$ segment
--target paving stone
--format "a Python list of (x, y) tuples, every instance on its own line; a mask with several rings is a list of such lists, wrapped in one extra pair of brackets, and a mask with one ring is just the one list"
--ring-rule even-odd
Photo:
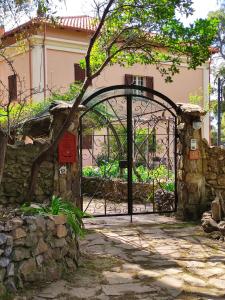
[(143, 270), (139, 265), (135, 264), (124, 264), (123, 263), (122, 268), (124, 271), (128, 271), (135, 272)]
[(149, 256), (150, 255), (149, 251), (145, 250), (138, 250), (140, 251), (136, 251), (132, 252), (132, 256)]
[[(225, 274), (225, 269), (221, 268), (213, 267), (206, 268), (208, 267), (201, 269), (195, 269), (195, 274), (199, 275), (200, 276), (208, 278), (212, 276), (220, 276), (221, 274)], [(223, 279), (222, 277), (221, 279)]]
[(220, 289), (223, 289), (225, 292), (225, 280), (223, 280), (215, 278), (210, 278), (208, 282), (208, 284)]
[(143, 279), (153, 278), (162, 276), (161, 272), (159, 271), (147, 270), (143, 270), (139, 272), (138, 271), (137, 277), (142, 280)]
[(185, 274), (180, 277), (186, 282), (184, 283), (186, 283), (191, 285), (200, 287), (204, 287), (206, 286), (206, 282), (203, 280), (194, 276), (192, 276), (188, 274)]
[(174, 277), (170, 276), (165, 276), (155, 281), (155, 284), (168, 291), (169, 295), (173, 296), (174, 298), (181, 294), (183, 290), (183, 281)]
[(126, 284), (108, 285), (102, 285), (102, 289), (104, 293), (108, 296), (117, 296), (121, 295), (125, 293), (133, 293), (137, 294), (144, 293), (149, 293), (153, 292), (157, 290), (157, 288), (144, 285), (142, 285), (139, 283), (135, 283), (131, 284)]
[(127, 273), (125, 273), (119, 272), (121, 273), (113, 272), (106, 271), (102, 273), (104, 274), (103, 275), (106, 279), (109, 284), (116, 284), (129, 283), (134, 281), (134, 280), (131, 274)]
[(93, 242), (88, 243), (89, 246), (99, 245), (103, 245), (107, 243), (106, 242), (103, 238), (96, 238), (98, 239), (91, 241)]

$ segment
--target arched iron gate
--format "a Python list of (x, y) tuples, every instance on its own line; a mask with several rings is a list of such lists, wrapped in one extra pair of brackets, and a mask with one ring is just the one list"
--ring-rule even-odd
[(166, 96), (154, 90), (141, 86), (118, 85), (105, 88), (95, 92), (83, 101), (85, 109), (80, 118), (79, 137), (79, 152), (81, 188), (81, 195), (83, 210), (96, 216), (111, 216), (153, 213), (167, 213), (176, 212), (177, 206), (177, 117), (180, 112), (178, 107)]

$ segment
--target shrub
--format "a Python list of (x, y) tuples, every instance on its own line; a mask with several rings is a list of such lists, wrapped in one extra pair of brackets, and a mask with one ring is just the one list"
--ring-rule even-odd
[(84, 216), (91, 216), (83, 212), (73, 204), (67, 201), (63, 200), (59, 197), (55, 196), (52, 196), (51, 202), (49, 206), (43, 206), (28, 204), (23, 204), (21, 208), (21, 211), (25, 214), (39, 215), (46, 216), (53, 216), (57, 215), (62, 214), (66, 216), (67, 222), (71, 228), (74, 234), (74, 235), (78, 236), (83, 237), (85, 233), (84, 225), (82, 219)]

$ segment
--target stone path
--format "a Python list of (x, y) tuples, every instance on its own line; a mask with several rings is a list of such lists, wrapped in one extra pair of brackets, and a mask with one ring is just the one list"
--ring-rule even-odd
[(83, 255), (81, 266), (75, 274), (71, 274), (63, 280), (50, 284), (42, 289), (33, 290), (32, 295), (26, 299), (43, 300), (51, 299), (64, 300), (89, 299), (96, 300), (122, 299), (126, 300), (137, 299), (171, 300), (176, 299), (182, 300), (225, 299), (225, 243), (209, 239), (202, 231), (200, 227), (184, 223), (178, 222), (171, 218), (147, 216), (134, 217), (133, 225), (123, 218), (107, 220), (99, 219), (86, 221), (89, 232), (81, 244)]

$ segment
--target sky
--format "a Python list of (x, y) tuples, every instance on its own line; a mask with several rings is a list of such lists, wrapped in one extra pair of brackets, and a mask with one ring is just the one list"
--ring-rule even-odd
[[(80, 15), (91, 14), (93, 0), (65, 0), (67, 8), (63, 7), (60, 9), (60, 13), (61, 17), (63, 15), (67, 16), (72, 15)], [(217, 0), (193, 0), (194, 4), (193, 7), (195, 11), (194, 15), (192, 16), (187, 20), (183, 18), (183, 23), (187, 24), (198, 18), (205, 18), (210, 10), (211, 11), (218, 9)]]

